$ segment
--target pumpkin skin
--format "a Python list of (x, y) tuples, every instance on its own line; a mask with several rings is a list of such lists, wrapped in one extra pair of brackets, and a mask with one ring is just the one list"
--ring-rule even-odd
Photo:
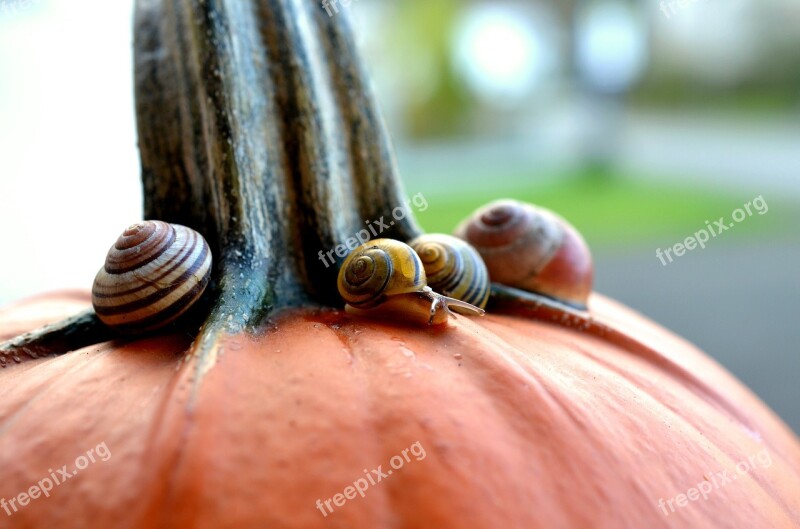
[[(694, 347), (611, 300), (595, 294), (590, 301), (593, 317), (645, 345), (641, 349), (549, 323), (492, 313), (482, 318), (459, 317), (443, 330), (414, 328), (358, 318), (336, 310), (301, 309), (283, 312), (258, 335), (227, 335), (208, 356), (184, 355), (191, 345), (189, 336), (164, 335), (123, 343), (106, 343), (55, 357), (26, 359), (0, 370), (0, 498), (11, 498), (104, 441), (112, 458), (92, 465), (3, 521), (13, 527), (140, 528), (590, 528), (796, 528), (800, 523), (800, 444), (792, 432), (744, 386)], [(0, 336), (4, 339), (89, 305), (89, 294), (68, 293), (40, 297), (0, 310)], [(773, 462), (665, 516), (657, 502), (685, 492), (711, 473), (726, 470), (766, 448)], [(388, 468), (390, 458), (417, 441), (425, 448), (425, 459), (415, 460), (325, 517), (315, 507), (363, 476), (363, 469)]]

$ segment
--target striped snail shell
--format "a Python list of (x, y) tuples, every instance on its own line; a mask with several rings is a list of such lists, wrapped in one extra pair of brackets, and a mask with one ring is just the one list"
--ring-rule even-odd
[(427, 286), (425, 272), (419, 258), (410, 247), (401, 242), (390, 239), (377, 239), (359, 246), (348, 255), (339, 272), (337, 284), (341, 296), (351, 306), (364, 309), (373, 307), (383, 302), (385, 297), (414, 292), (420, 292)]
[(479, 209), (456, 229), (456, 235), (473, 245), (481, 255), (487, 267), (491, 281), (513, 287), (541, 294), (581, 308), (585, 307), (592, 288), (593, 278), (593, 266), (590, 250), (581, 235), (564, 219), (549, 210), (513, 200), (498, 200)]
[(346, 311), (369, 316), (406, 319), (431, 324), (441, 324), (446, 322), (451, 308), (457, 306), (465, 311), (471, 310), (472, 314), (482, 314), (483, 310), (461, 301), (434, 292), (427, 284), (426, 273), (420, 258), (409, 245), (392, 239), (375, 239), (354, 249), (345, 260), (340, 269), (337, 281), (339, 293), (346, 303)]
[(163, 327), (183, 314), (202, 294), (209, 282), (212, 258), (208, 244), (200, 234), (184, 226), (157, 221), (144, 221), (129, 226), (109, 250), (104, 265), (96, 275), (92, 290), (92, 301), (97, 317), (107, 325), (123, 332), (147, 331)]
[[(428, 285), (435, 291), (484, 309), (489, 296), (490, 286), (487, 268), (478, 252), (469, 244), (463, 240), (446, 234), (425, 234), (414, 239), (408, 243), (420, 257), (426, 273)], [(458, 311), (458, 306), (453, 308)]]

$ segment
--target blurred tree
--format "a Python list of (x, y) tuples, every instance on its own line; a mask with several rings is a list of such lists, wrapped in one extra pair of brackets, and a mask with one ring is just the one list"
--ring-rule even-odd
[(423, 49), (430, 61), (431, 89), (418, 97), (410, 96), (405, 110), (408, 132), (412, 137), (436, 137), (457, 135), (466, 128), (470, 111), (475, 102), (456, 75), (452, 60), (451, 41), (455, 21), (457, 16), (463, 8), (463, 4), (455, 0), (409, 0), (397, 4), (395, 21), (389, 38), (396, 42), (398, 49)]

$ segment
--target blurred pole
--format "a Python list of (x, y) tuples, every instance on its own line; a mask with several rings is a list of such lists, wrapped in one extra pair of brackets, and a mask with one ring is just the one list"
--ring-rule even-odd
[(570, 23), (572, 72), (575, 80), (577, 105), (585, 121), (578, 139), (578, 147), (585, 173), (591, 178), (602, 181), (612, 177), (621, 145), (626, 99), (631, 90), (639, 80), (646, 67), (648, 49), (647, 36), (649, 30), (640, 3), (623, 0), (601, 0), (572, 4), (574, 11)]

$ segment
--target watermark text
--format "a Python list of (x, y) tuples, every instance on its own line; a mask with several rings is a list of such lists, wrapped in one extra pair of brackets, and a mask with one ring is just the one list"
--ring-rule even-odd
[(384, 215), (375, 221), (365, 221), (367, 227), (359, 231), (346, 239), (344, 243), (330, 249), (326, 253), (321, 250), (318, 253), (318, 257), (327, 268), (334, 264), (336, 260), (334, 253), (338, 258), (343, 258), (351, 251), (370, 240), (373, 237), (377, 238), (382, 232), (387, 231), (398, 222), (403, 220), (408, 214), (409, 208), (413, 205), (418, 211), (423, 212), (428, 209), (428, 202), (422, 193), (418, 193), (407, 199), (405, 205), (401, 205), (394, 208), (391, 213), (392, 219), (387, 219)]
[(0, 498), (0, 507), (10, 516), (29, 504), (33, 500), (43, 496), (48, 499), (54, 487), (60, 485), (76, 476), (81, 471), (85, 469), (92, 463), (109, 461), (112, 454), (104, 442), (89, 450), (85, 454), (78, 456), (74, 462), (74, 469), (70, 469), (65, 465), (55, 471), (51, 468), (47, 470), (51, 476), (42, 478), (28, 489), (9, 499)]
[(406, 463), (412, 462), (411, 455), (417, 462), (426, 459), (426, 451), (419, 440), (408, 447), (402, 450), (400, 454), (393, 456), (389, 461), (389, 468), (383, 471), (383, 464), (369, 471), (364, 469), (364, 477), (358, 478), (350, 485), (345, 487), (342, 492), (334, 495), (326, 500), (318, 499), (315, 507), (326, 517), (334, 512), (334, 507), (343, 507), (346, 502), (359, 496), (363, 498), (370, 487), (376, 485), (393, 474), (393, 471), (402, 469)]
[(685, 239), (685, 240), (663, 250), (659, 247), (656, 251), (656, 256), (661, 262), (663, 267), (673, 262), (673, 252), (675, 257), (681, 257), (688, 251), (692, 250), (698, 247), (704, 249), (706, 244), (712, 237), (716, 237), (723, 232), (733, 227), (737, 224), (756, 213), (763, 215), (767, 213), (769, 208), (762, 195), (759, 196), (733, 211), (731, 215), (733, 222), (726, 222), (725, 217), (721, 217), (712, 224), (709, 220), (705, 220), (706, 226)]
[(703, 475), (704, 480), (691, 487), (684, 493), (679, 494), (667, 500), (659, 499), (658, 506), (665, 516), (676, 512), (676, 508), (686, 507), (690, 502), (701, 499), (707, 500), (710, 494), (715, 490), (722, 488), (754, 470), (771, 466), (772, 460), (769, 452), (766, 448), (744, 460), (740, 461), (736, 464), (733, 472), (726, 470), (719, 472), (707, 472)]

